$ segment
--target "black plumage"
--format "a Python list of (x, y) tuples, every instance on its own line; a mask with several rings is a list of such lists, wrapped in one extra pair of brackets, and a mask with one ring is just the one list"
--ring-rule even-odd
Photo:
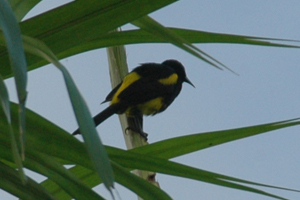
[[(187, 77), (183, 65), (179, 62), (175, 60), (167, 60), (160, 64), (156, 63), (148, 63), (142, 64), (134, 69), (127, 75), (125, 77), (122, 82), (113, 89), (107, 96), (104, 102), (110, 102), (109, 106), (93, 118), (96, 126), (97, 126), (112, 115), (115, 114), (121, 114), (126, 113), (130, 115), (131, 112), (139, 113), (145, 115), (154, 115), (163, 111), (171, 104), (181, 91), (183, 81), (193, 85)], [(78, 134), (79, 130), (77, 129), (73, 134)]]

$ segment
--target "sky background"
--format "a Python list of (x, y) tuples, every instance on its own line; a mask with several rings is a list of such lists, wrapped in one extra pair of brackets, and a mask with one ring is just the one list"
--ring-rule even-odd
[[(179, 60), (186, 68), (187, 75), (197, 88), (184, 84), (182, 91), (178, 97), (166, 111), (154, 117), (144, 117), (144, 130), (149, 134), (149, 143), (187, 134), (229, 129), (278, 121), (300, 117), (299, 99), (300, 73), (300, 62), (299, 49), (220, 44), (197, 44), (197, 46), (238, 73), (239, 77), (226, 70), (222, 71), (215, 68), (172, 45), (163, 44), (126, 45), (128, 64), (130, 70), (144, 62), (161, 62), (170, 58)], [(177, 2), (149, 15), (165, 26), (184, 28), (223, 33), (300, 40), (300, 22), (299, 17), (300, 1), (259, 0), (247, 1), (230, 0), (226, 1), (218, 0), (192, 0)], [(252, 181), (296, 189), (300, 189), (300, 144), (299, 127), (293, 127), (225, 144), (173, 159), (174, 161), (206, 170)], [(77, 127), (61, 73), (52, 65), (29, 72), (27, 107), (43, 116), (69, 132), (73, 132)], [(85, 99), (93, 115), (106, 108), (107, 104), (99, 105), (110, 91), (106, 49), (99, 49), (64, 59), (61, 62), (67, 67)], [(157, 179), (161, 187), (175, 199), (208, 200), (267, 200), (272, 198), (241, 191), (217, 186), (196, 181), (158, 174)], [(99, 125), (98, 129), (104, 144), (126, 149), (116, 115)], [(60, 0), (44, 0), (30, 12), (27, 18), (49, 9), (68, 2)], [(262, 188), (266, 191), (292, 199), (300, 199), (300, 194), (296, 193)], [(136, 199), (135, 195), (118, 185), (117, 189), (122, 199)], [(16, 101), (13, 79), (7, 81), (12, 101)], [(15, 198), (0, 189), (0, 199), (14, 200)], [(100, 186), (95, 189), (109, 199), (110, 195)], [(124, 29), (135, 28), (127, 24)], [(43, 180), (35, 175), (38, 180)]]

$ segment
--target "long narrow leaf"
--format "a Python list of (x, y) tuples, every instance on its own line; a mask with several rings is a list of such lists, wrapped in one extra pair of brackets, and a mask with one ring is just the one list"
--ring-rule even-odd
[(14, 132), (12, 126), (10, 109), (10, 105), (8, 93), (7, 89), (1, 75), (0, 76), (0, 98), (3, 111), (4, 111), (5, 117), (7, 121), (7, 125), (9, 130), (8, 132), (10, 136), (11, 144), (11, 150), (13, 155), (14, 161), (18, 169), (22, 183), (25, 184), (25, 182), (27, 179), (24, 172), (21, 158), (17, 144), (17, 143)]
[[(295, 190), (286, 188), (257, 183), (236, 178), (203, 170), (183, 165), (166, 160), (162, 159), (152, 156), (147, 156), (135, 154), (130, 153), (123, 150), (117, 149), (111, 149), (113, 153), (110, 157), (126, 168), (136, 168), (144, 170), (149, 170), (166, 174), (182, 177), (198, 180), (208, 183), (215, 184), (221, 186), (233, 188), (251, 192), (272, 197), (279, 199), (286, 199), (281, 197), (253, 188), (239, 184), (239, 183), (255, 185), (256, 186), (261, 186), (278, 189), (300, 192), (299, 190)], [(121, 174), (116, 172), (116, 166), (114, 165), (114, 171), (116, 174), (116, 181), (129, 188), (133, 187), (135, 192), (145, 193), (140, 188), (136, 188), (139, 184), (135, 181), (128, 177), (125, 178), (126, 182), (120, 177), (127, 176), (125, 171)], [(82, 179), (89, 182), (92, 187), (100, 183), (99, 180), (95, 180), (95, 174), (89, 170), (81, 167), (76, 171), (77, 167), (75, 167), (72, 173), (79, 174)]]
[[(9, 5), (6, 1), (0, 0), (0, 24), (2, 28), (5, 38), (10, 59), (12, 70), (14, 74), (19, 103), (19, 112), (20, 140), (21, 152), (24, 160), (24, 151), (25, 119), (25, 110), (26, 92), (27, 76), (26, 63), (25, 56), (21, 39), (21, 34), (17, 23), (14, 15)], [(1, 75), (1, 100), (3, 109), (6, 115), (7, 122), (9, 127), (10, 127), (9, 131), (11, 140), (11, 147), (13, 154), (14, 160), (19, 170), (20, 176), (23, 183), (26, 181), (26, 177), (22, 168), (22, 163), (20, 154), (17, 146), (17, 142), (11, 126), (11, 121), (9, 100), (7, 91)]]
[(56, 200), (56, 198), (54, 197), (36, 182), (29, 178), (25, 186), (20, 180), (18, 176), (18, 172), (15, 169), (8, 166), (1, 162), (0, 163), (0, 188), (5, 190), (10, 193), (24, 200), (43, 199)]
[[(77, 140), (72, 136), (62, 130), (60, 130), (50, 123), (47, 124), (45, 119), (39, 120), (36, 115), (28, 110), (28, 144), (31, 148), (27, 150), (26, 155), (27, 153), (26, 167), (32, 170), (45, 175), (50, 178), (60, 179), (55, 177), (58, 176), (53, 170), (60, 170), (60, 167), (48, 156), (46, 154), (62, 158), (66, 158), (66, 160), (76, 160), (77, 163), (87, 166), (88, 169), (80, 167), (81, 171), (83, 169), (87, 170), (87, 174), (83, 170), (78, 175), (77, 171), (70, 171), (79, 177), (85, 177), (91, 175), (91, 179), (87, 179), (89, 185), (93, 183), (93, 182), (99, 184), (100, 180), (95, 172), (90, 160), (88, 158), (87, 153), (82, 143)], [(131, 182), (128, 187), (134, 191), (145, 197), (149, 196), (153, 198), (158, 194), (163, 193), (162, 191), (139, 178), (127, 171), (126, 174), (118, 175), (117, 180), (126, 186), (126, 182)], [(9, 141), (0, 134), (0, 158), (5, 159), (10, 159), (10, 153), (6, 148)], [(58, 198), (66, 197), (66, 193), (56, 184), (52, 184), (47, 186), (48, 185), (43, 184), (46, 188), (51, 187), (51, 193)], [(69, 146), (71, 146), (77, 151), (72, 151), (70, 155)], [(16, 106), (13, 104), (13, 116), (16, 112)], [(121, 180), (123, 176), (127, 176), (127, 180)], [(4, 128), (0, 131), (6, 131)], [(73, 162), (69, 162), (70, 165)], [(45, 155), (42, 154), (44, 151)], [(140, 184), (142, 188), (139, 187)], [(117, 173), (119, 173), (120, 169)], [(54, 192), (58, 191), (58, 193)], [(41, 153), (34, 153), (39, 152)]]
[(108, 158), (105, 148), (103, 146), (95, 128), (95, 125), (93, 121), (90, 113), (86, 105), (73, 80), (70, 75), (66, 69), (57, 59), (50, 49), (42, 42), (32, 38), (24, 37), (26, 51), (42, 57), (52, 63), (62, 71), (62, 72), (69, 95), (76, 117), (77, 121), (79, 125), (80, 131), (83, 136), (90, 157), (94, 165), (97, 172), (109, 191), (113, 186), (113, 173)]
[(163, 26), (151, 18), (147, 16), (145, 16), (131, 23), (150, 33), (154, 35), (156, 35), (169, 42), (182, 49), (199, 58), (211, 65), (219, 69), (221, 69), (225, 68), (233, 72), (232, 70), (220, 62), (193, 45), (187, 40), (185, 39), (173, 32), (169, 29), (167, 29)]
[(10, 125), (11, 124), (11, 120), (10, 107), (9, 97), (8, 92), (3, 79), (1, 75), (0, 76), (0, 97), (1, 105), (7, 121)]
[[(240, 189), (245, 189), (248, 191), (252, 191), (252, 189), (246, 188), (239, 184), (231, 183), (232, 181), (242, 183), (253, 184), (258, 186), (275, 187), (251, 182), (201, 170), (192, 168), (175, 163), (169, 163), (169, 161), (161, 159), (157, 157), (166, 157), (163, 152), (157, 151), (144, 151), (132, 150), (140, 152), (137, 154), (131, 154), (130, 152), (126, 152), (122, 150), (106, 147), (110, 156), (114, 161), (128, 168), (140, 168), (140, 169), (157, 171), (164, 173), (191, 178), (229, 187)], [(59, 131), (50, 129), (50, 126), (43, 123), (39, 125), (39, 120), (36, 119), (36, 115), (33, 113), (28, 111), (28, 120), (32, 119), (38, 122), (34, 125), (33, 130), (40, 126), (43, 131), (43, 134), (32, 132), (31, 134), (31, 127), (28, 127), (29, 131), (28, 136), (28, 143), (32, 148), (45, 153), (65, 160), (69, 160), (69, 164), (74, 163), (85, 166), (89, 169), (94, 169), (86, 155), (87, 154), (83, 145), (71, 136), (66, 133), (62, 132), (62, 135), (67, 135), (61, 140), (57, 140)], [(225, 141), (238, 139), (235, 135), (241, 134), (239, 138), (250, 136), (264, 132), (292, 126), (299, 125), (299, 120), (288, 120), (279, 122), (249, 127), (239, 129), (236, 133), (228, 137), (225, 130)], [(68, 145), (76, 148), (76, 152), (73, 152), (71, 156), (68, 152), (63, 149)], [(202, 148), (206, 148), (210, 143), (207, 144), (208, 140), (206, 139)], [(5, 140), (8, 144), (8, 140), (0, 135), (0, 142)], [(224, 142), (222, 138), (217, 138), (215, 142)], [(243, 133), (243, 130), (253, 130), (248, 134)], [(206, 136), (209, 140), (213, 136), (209, 133), (210, 136)], [(34, 138), (39, 138), (33, 143)], [(5, 152), (1, 150), (0, 155)], [(264, 192), (259, 190), (258, 193)], [(195, 139), (193, 135), (191, 139)], [(146, 156), (144, 154), (152, 154)], [(223, 134), (218, 132), (217, 132), (217, 134)], [(165, 150), (169, 151), (168, 148)], [(14, 113), (16, 112), (14, 108)], [(142, 149), (147, 147), (143, 147)]]
[[(90, 36), (84, 40), (84, 42), (69, 49), (65, 51), (61, 50), (55, 50), (59, 52), (58, 58), (64, 58), (68, 56), (99, 48), (104, 48), (110, 46), (114, 46), (126, 44), (156, 43), (167, 43), (167, 41), (157, 36), (142, 30), (131, 30), (127, 31), (123, 31), (118, 33), (110, 33), (102, 35), (97, 31), (90, 33), (86, 34)], [(299, 43), (300, 41), (294, 40), (290, 40), (271, 38), (256, 37), (239, 35), (225, 34), (221, 34), (217, 33), (194, 30), (183, 29), (175, 28), (167, 28), (176, 34), (180, 36), (191, 43), (228, 43), (253, 45), (257, 45), (269, 47), (299, 48), (300, 46), (288, 44), (285, 43)], [(47, 62), (42, 61), (43, 59), (35, 57), (29, 56), (28, 59), (29, 68), (32, 69), (39, 67), (45, 64)], [(3, 53), (0, 56), (0, 60), (4, 66), (0, 69), (1, 73), (3, 73), (6, 78), (11, 76), (9, 68), (6, 67), (7, 63), (7, 54)], [(4, 39), (0, 32), (0, 45), (4, 45)], [(59, 38), (56, 39), (59, 41)]]
[[(98, 174), (94, 171), (77, 165), (69, 169), (67, 169), (79, 179), (85, 183), (85, 184), (91, 188), (92, 188), (101, 183), (101, 181), (98, 176)], [(60, 199), (69, 199), (72, 197), (67, 193), (58, 185), (50, 179), (47, 179), (40, 184), (44, 187), (52, 194), (57, 198)]]
[(171, 199), (166, 193), (157, 187), (153, 185), (147, 181), (133, 174), (129, 171), (119, 165), (115, 163), (113, 163), (114, 171), (116, 175), (116, 181), (129, 189), (133, 191), (140, 197), (144, 199), (157, 199), (166, 200)]
[[(112, 163), (117, 182), (134, 192), (138, 195), (144, 199), (171, 199), (167, 194), (160, 189), (154, 186), (148, 182), (140, 178), (133, 174), (128, 170), (122, 167), (115, 163)], [(69, 169), (69, 170), (88, 185), (92, 188), (100, 184), (101, 180), (98, 179), (97, 174), (89, 169), (80, 166), (76, 166)], [(59, 186), (49, 179), (47, 179), (41, 184), (48, 189), (50, 188), (52, 192), (57, 198), (61, 199), (67, 197), (67, 195)]]
[[(53, 181), (61, 188), (68, 193), (70, 197), (77, 199), (88, 200), (92, 199), (97, 200), (102, 200), (103, 198), (97, 194), (75, 176), (66, 169), (52, 157), (42, 153), (40, 153), (34, 149), (27, 149), (26, 154), (28, 155), (24, 164), (26, 168), (36, 172), (43, 175), (47, 177)], [(6, 148), (4, 142), (0, 147), (1, 151), (2, 159), (10, 160), (9, 152)], [(3, 181), (7, 181), (5, 178)], [(40, 190), (39, 193), (43, 193)], [(6, 155), (2, 155), (6, 153)]]
[(6, 42), (11, 64), (12, 70), (14, 73), (17, 90), (19, 102), (21, 103), (25, 103), (27, 92), (26, 93), (27, 77), (27, 68), (25, 56), (21, 37), (21, 33), (15, 17), (11, 8), (6, 0), (0, 0), (0, 7), (1, 5), (0, 14), (0, 24), (5, 37)]
[(31, 170), (46, 176), (53, 181), (67, 192), (72, 198), (86, 200), (102, 200), (104, 199), (92, 190), (66, 169), (54, 159), (44, 154), (32, 151), (28, 152), (28, 158), (26, 159), (25, 166)]
[[(23, 33), (30, 36), (38, 35), (40, 39), (46, 42), (59, 58), (63, 58), (72, 55), (93, 49), (110, 46), (126, 44), (147, 43), (165, 43), (166, 40), (141, 30), (125, 31), (121, 33), (111, 33), (103, 35), (103, 30), (115, 29), (109, 26), (119, 27), (122, 24), (107, 23), (105, 22), (111, 18), (111, 16), (108, 17), (99, 13), (103, 19), (99, 20), (92, 20), (98, 16), (90, 15), (86, 17), (66, 14), (69, 12), (73, 12), (71, 5), (66, 5), (21, 23)], [(295, 42), (299, 43), (299, 41), (287, 40), (270, 38), (266, 38), (213, 33), (195, 30), (168, 28), (173, 32), (191, 43), (226, 43), (247, 44), (267, 46), (288, 47), (294, 47), (299, 48), (299, 46), (284, 44), (284, 42)], [(0, 71), (4, 78), (11, 77), (11, 72), (7, 63), (7, 54), (4, 47), (0, 48), (0, 61), (3, 65)], [(29, 69), (34, 69), (48, 63), (39, 57), (29, 56), (27, 58)], [(78, 24), (69, 32), (72, 20), (84, 25), (85, 33), (79, 38), (74, 33), (81, 31), (82, 27)], [(44, 28), (41, 27), (41, 21), (45, 21), (45, 24), (52, 24), (51, 22), (55, 21), (54, 28), (53, 30), (47, 26)], [(159, 6), (151, 3), (154, 1), (149, 2), (150, 6), (145, 3), (141, 8), (144, 9), (153, 7), (157, 8)], [(94, 28), (100, 26), (100, 20), (106, 23), (105, 28), (103, 29)], [(94, 9), (105, 9), (105, 5), (92, 4), (99, 7)], [(134, 12), (129, 12), (134, 7), (126, 7), (128, 14)], [(91, 8), (87, 6), (87, 12), (92, 12)], [(66, 38), (69, 42), (70, 46), (66, 47)], [(3, 45), (3, 38), (0, 37), (0, 44)], [(61, 15), (67, 16), (71, 16), (71, 18), (61, 17)], [(34, 27), (40, 27), (39, 29), (37, 30), (31, 28)], [(107, 5), (114, 9), (115, 5)], [(83, 6), (78, 4), (75, 8)], [(66, 34), (67, 38), (61, 36)], [(159, 1), (162, 4), (167, 2)], [(108, 12), (115, 12), (113, 9)], [(51, 34), (55, 31), (55, 35)], [(273, 42), (278, 41), (277, 44)], [(89, 21), (89, 23), (84, 22)]]
[[(86, 149), (83, 143), (78, 140), (67, 132), (44, 118), (28, 109), (26, 111), (27, 115), (26, 120), (28, 132), (28, 136), (26, 140), (26, 143), (30, 148), (42, 153), (66, 160), (71, 161), (70, 163), (75, 163), (84, 166), (88, 168), (94, 169), (91, 163)], [(0, 159), (11, 159), (11, 154), (6, 154), (10, 147), (10, 138), (5, 135), (9, 130), (6, 119), (2, 112), (0, 112), (0, 146), (4, 146), (7, 150), (0, 152)], [(13, 125), (13, 130), (17, 132), (18, 128), (14, 122), (18, 120), (17, 116), (18, 114), (18, 105), (14, 103), (11, 103), (11, 113)], [(75, 151), (70, 151), (70, 147), (77, 150)]]
[[(171, 175), (199, 180), (204, 182), (218, 185), (242, 190), (259, 194), (280, 199), (285, 199), (285, 198), (275, 195), (253, 188), (239, 184), (237, 183), (243, 183), (266, 187), (293, 191), (300, 192), (300, 190), (296, 190), (279, 187), (263, 184), (261, 184), (244, 180), (207, 171), (187, 166), (170, 161), (153, 156), (148, 155), (146, 156), (134, 154), (130, 154), (129, 152), (119, 151), (117, 156), (118, 158), (118, 163), (123, 166), (128, 168), (132, 168), (134, 167), (138, 169), (158, 172)], [(112, 160), (115, 156), (111, 156)]]
[[(99, 36), (141, 17), (171, 3), (175, 2), (175, 0), (154, 0), (150, 1), (146, 0), (129, 0), (125, 1), (121, 0), (87, 0), (83, 1), (74, 1), (65, 5), (19, 23), (23, 34), (32, 37), (42, 40), (55, 54), (58, 58), (62, 58), (64, 52), (76, 47)], [(47, 63), (48, 62), (35, 56), (28, 55), (29, 69), (32, 69)], [(7, 56), (6, 47), (0, 47), (0, 63), (5, 66)], [(0, 72), (5, 79), (11, 76), (10, 69), (5, 67), (1, 67)]]
[[(31, 115), (29, 112), (28, 130), (28, 134), (31, 135), (32, 134), (32, 130), (36, 131), (35, 138), (35, 145), (32, 145), (33, 138), (29, 136), (27, 145), (31, 147), (26, 149), (26, 154), (27, 156), (24, 164), (26, 168), (36, 172), (42, 174), (56, 182), (56, 184), (65, 190), (73, 197), (77, 199), (103, 199), (98, 195), (97, 195), (86, 186), (77, 178), (71, 174), (64, 168), (49, 154), (45, 154), (34, 147), (41, 146), (39, 145), (51, 146), (51, 144), (58, 145), (63, 145), (67, 150), (71, 154), (75, 154), (68, 147), (70, 141), (74, 141), (72, 147), (76, 147), (76, 143), (80, 143), (83, 151), (85, 155), (84, 161), (89, 163), (89, 167), (94, 170), (94, 168), (86, 152), (84, 145), (77, 140), (69, 134), (65, 132), (63, 133), (69, 138), (69, 142), (66, 143), (68, 140), (63, 137), (55, 137), (58, 129), (51, 130), (54, 132), (46, 137), (43, 135), (45, 134), (44, 130), (48, 130), (49, 124), (40, 124), (36, 118), (37, 117), (33, 118), (33, 121), (30, 121)], [(0, 125), (1, 129), (0, 140), (0, 156), (1, 160), (6, 160), (11, 162), (12, 154), (9, 149), (10, 141), (4, 134), (8, 129), (8, 127), (3, 127), (1, 122)], [(57, 152), (55, 153), (60, 154), (64, 154), (64, 151), (58, 152), (56, 148), (50, 147), (49, 151)], [(12, 110), (13, 110), (12, 116), (15, 116), (17, 112), (16, 105), (14, 105)], [(14, 130), (18, 128), (14, 126)]]
[(8, 0), (12, 8), (18, 22), (22, 20), (25, 15), (37, 4), (42, 0), (25, 0), (27, 1), (21, 0)]
[(202, 133), (174, 138), (159, 142), (154, 143), (146, 146), (131, 150), (131, 151), (146, 154), (152, 155), (154, 154), (159, 157), (168, 159), (176, 157), (193, 152), (225, 143), (252, 136), (284, 128), (293, 126), (300, 125), (300, 119), (294, 119), (265, 124), (253, 126), (234, 129)]
[[(174, 28), (167, 27), (167, 29), (173, 32), (191, 43), (219, 43), (238, 44), (257, 45), (271, 47), (299, 48), (300, 46), (294, 45), (284, 44), (287, 43), (300, 43), (300, 41), (295, 40), (291, 40), (271, 38), (256, 37), (240, 35), (226, 34), (216, 33), (212, 32), (208, 32), (197, 30)], [(131, 44), (154, 43), (168, 43), (167, 41), (158, 36), (152, 34), (146, 31), (140, 29), (138, 30), (130, 30), (119, 32), (113, 32), (100, 36), (96, 38), (92, 41), (88, 41), (83, 45), (81, 47), (83, 52), (90, 49), (101, 48), (109, 46), (113, 46)], [(75, 49), (75, 47), (72, 51), (73, 54), (79, 53), (81, 49)]]

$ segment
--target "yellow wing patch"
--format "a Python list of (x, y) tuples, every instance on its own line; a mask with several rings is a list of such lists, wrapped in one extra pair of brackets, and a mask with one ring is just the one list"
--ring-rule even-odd
[(119, 102), (121, 100), (118, 97), (121, 92), (123, 91), (130, 85), (134, 82), (138, 80), (139, 78), (140, 80), (140, 76), (135, 72), (131, 72), (133, 73), (130, 73), (126, 76), (125, 77), (122, 84), (118, 90), (116, 92), (113, 97), (111, 103), (110, 101), (110, 105), (114, 104)]
[(159, 79), (159, 82), (165, 85), (171, 85), (176, 84), (178, 79), (178, 75), (175, 73), (172, 74), (172, 75), (168, 77), (163, 79)]

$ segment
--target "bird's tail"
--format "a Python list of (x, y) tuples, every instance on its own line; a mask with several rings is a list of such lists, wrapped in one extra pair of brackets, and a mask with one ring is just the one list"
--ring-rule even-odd
[[(114, 106), (110, 106), (108, 107), (104, 110), (95, 116), (93, 118), (95, 125), (95, 127), (102, 123), (104, 121), (115, 113), (116, 113), (116, 107)], [(73, 132), (72, 135), (75, 135), (80, 134), (79, 128)]]

